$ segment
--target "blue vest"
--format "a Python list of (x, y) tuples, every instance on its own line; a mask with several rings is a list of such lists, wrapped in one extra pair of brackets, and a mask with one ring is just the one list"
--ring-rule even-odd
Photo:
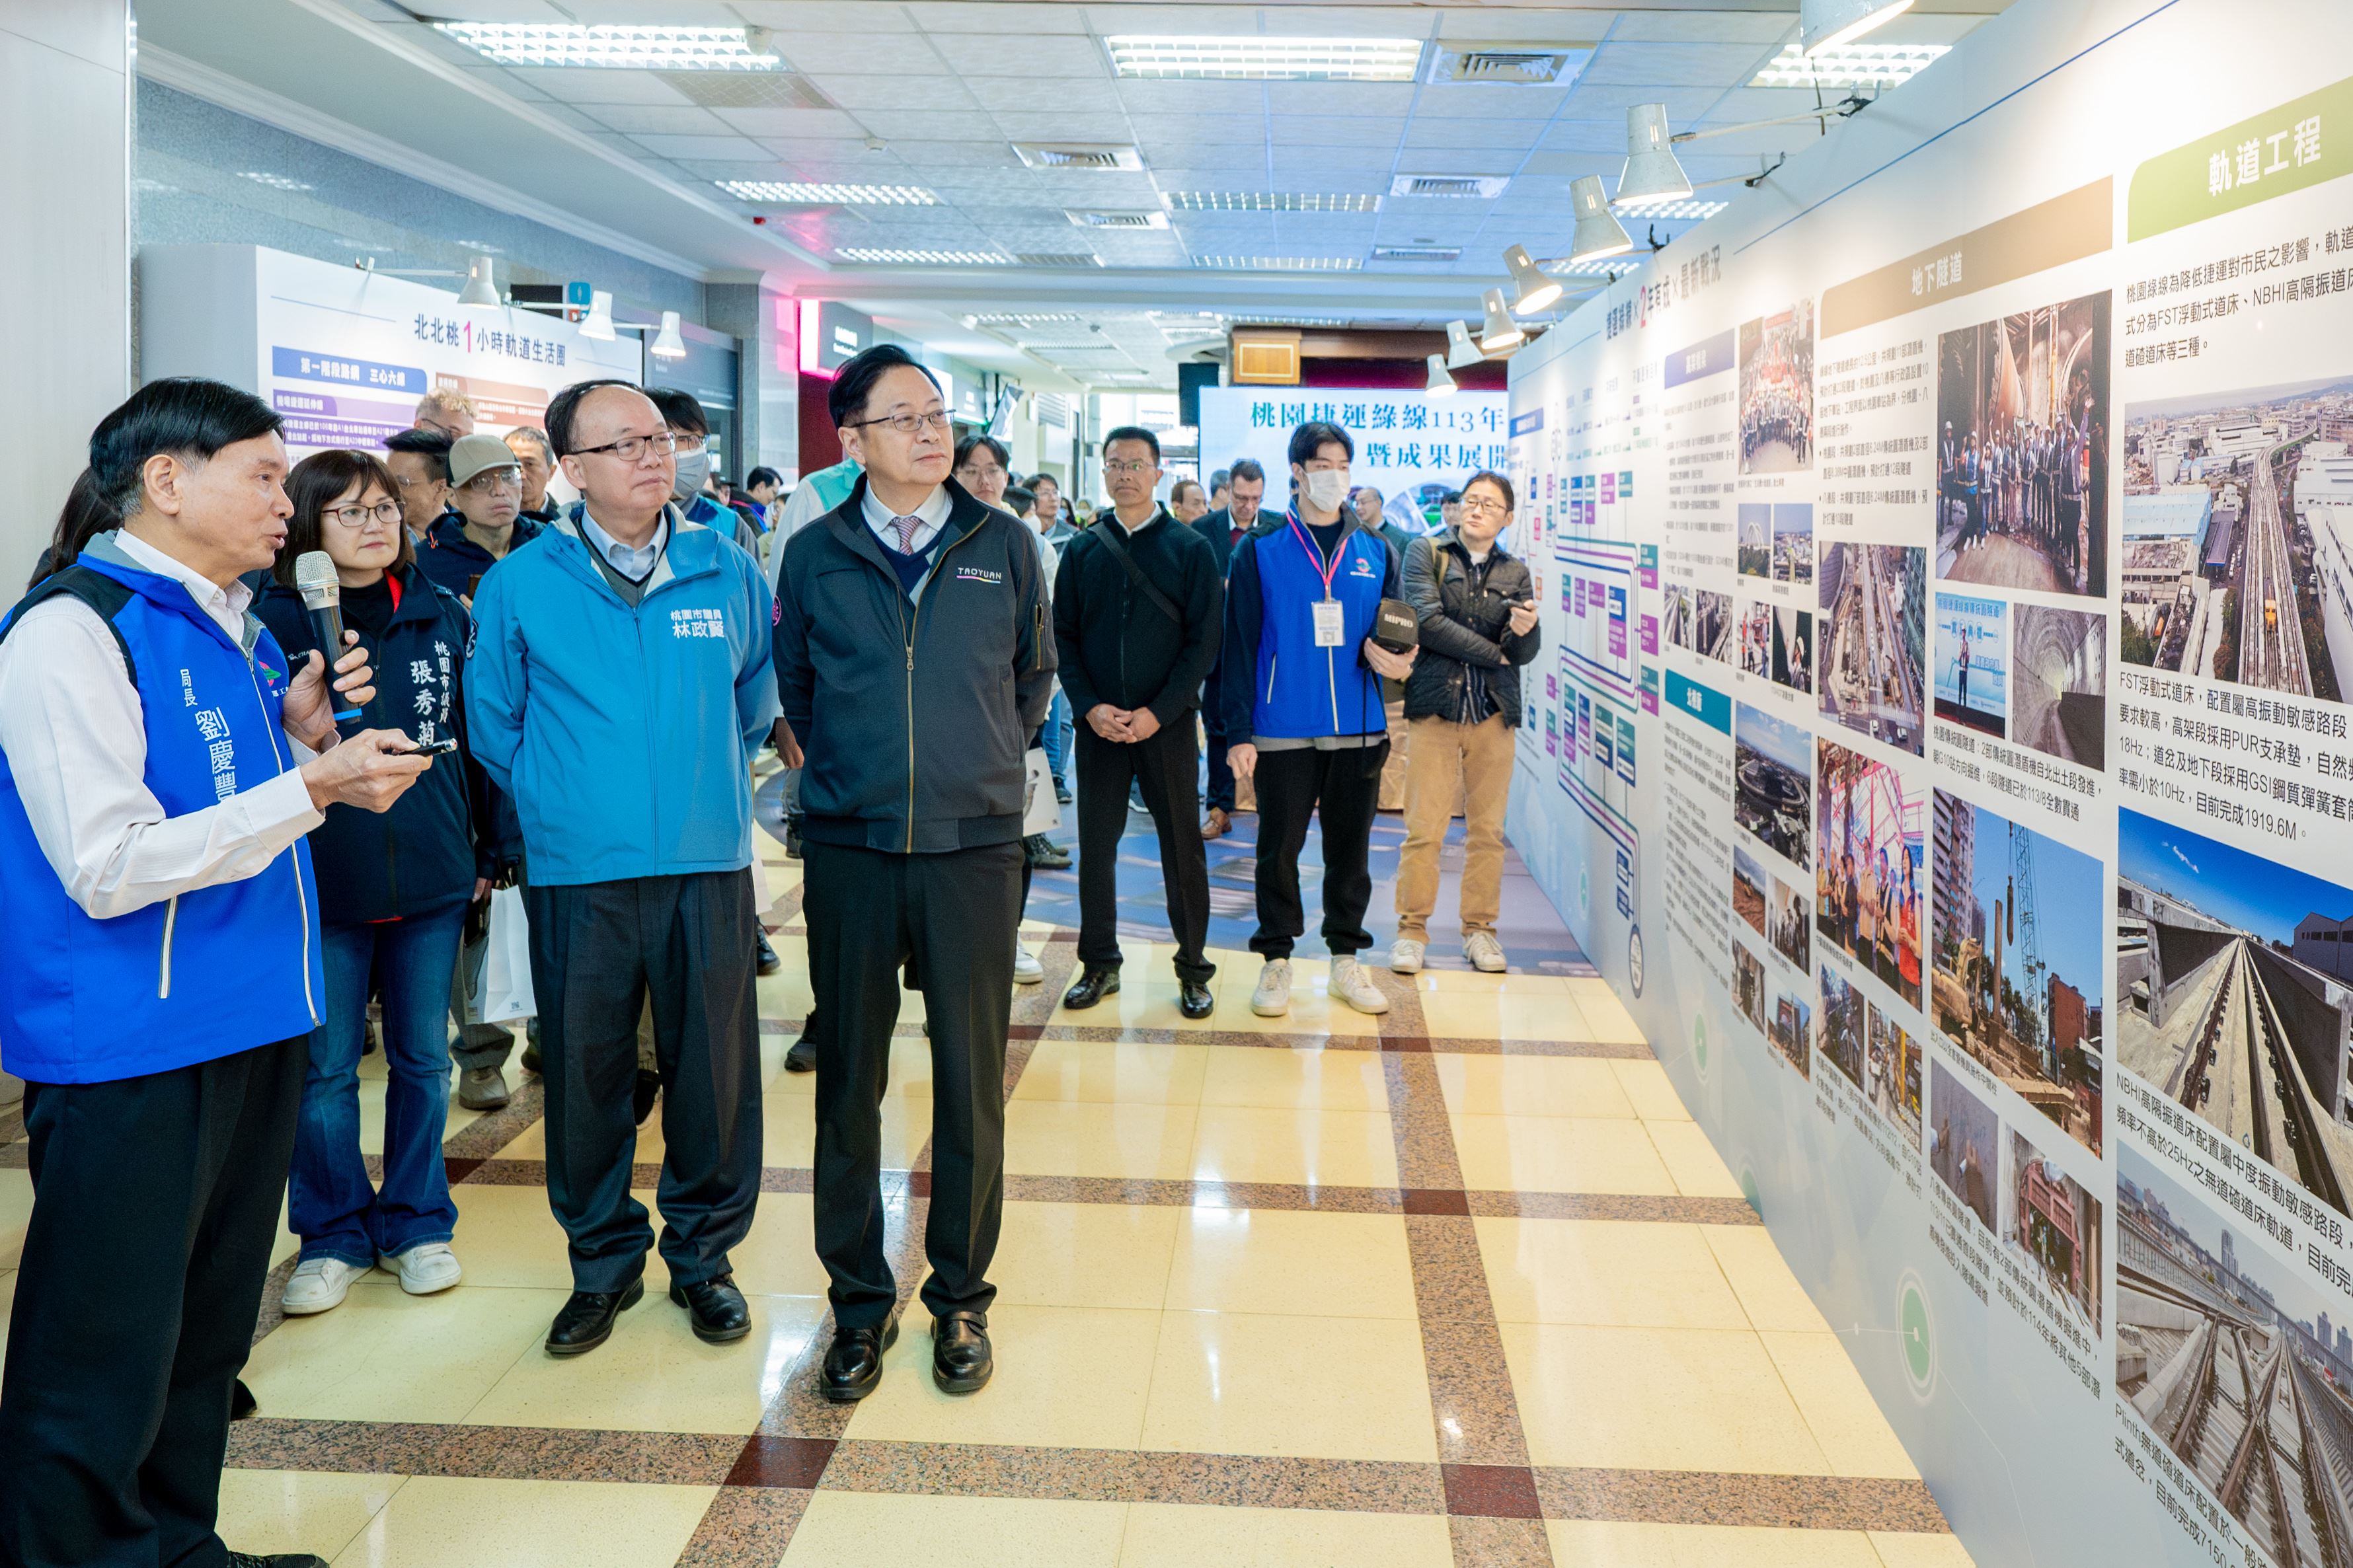
[(1251, 729), (1257, 737), (1298, 739), (1385, 733), (1387, 721), (1379, 678), (1363, 666), (1359, 648), (1374, 626), (1388, 569), (1388, 549), (1378, 534), (1352, 526), (1342, 537), (1330, 593), (1343, 606), (1342, 637), (1338, 647), (1316, 647), (1313, 605), (1326, 595), (1321, 560), (1306, 530), (1293, 519), (1271, 532), (1246, 538), (1243, 546), (1256, 550), (1262, 606)]
[[(0, 1066), (35, 1083), (96, 1083), (164, 1072), (309, 1033), (319, 1021), (324, 994), (314, 888), (307, 847), (300, 840), (254, 877), (186, 893), (109, 920), (92, 919), (70, 898), (37, 841), (6, 757), (0, 752), (0, 909), (6, 910), (10, 948), (0, 966)], [(142, 705), (147, 748), (144, 781), (169, 816), (184, 816), (268, 782), (294, 766), (281, 727), (289, 664), (273, 638), (254, 621), (249, 656), (199, 608), (182, 584), (121, 561), (104, 535), (74, 566), (39, 584), (0, 626), (4, 638), (26, 608), (60, 594), (81, 599), (109, 623), (120, 643)]]

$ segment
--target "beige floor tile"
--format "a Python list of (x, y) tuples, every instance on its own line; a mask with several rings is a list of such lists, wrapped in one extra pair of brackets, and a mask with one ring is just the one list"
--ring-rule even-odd
[(1130, 1504), (1120, 1568), (1451, 1568), (1453, 1560), (1447, 1521), (1442, 1517), (1376, 1513), (1344, 1513), (1326, 1510), (1137, 1503)]
[(1429, 1035), (1434, 1037), (1455, 1037), (1548, 1040), (1581, 1040), (1590, 1037), (1579, 1005), (1567, 994), (1508, 993), (1489, 994), (1453, 991), (1425, 992), (1421, 999)]
[(1630, 1120), (1456, 1115), (1450, 1117), (1466, 1187), (1473, 1189), (1672, 1195), (1679, 1190), (1642, 1122)]
[(1492, 1299), (1501, 1321), (1645, 1327), (1743, 1329), (1751, 1326), (1699, 1227), (1689, 1225), (1483, 1217), (1475, 1220)]
[(14, 1268), (20, 1259), (26, 1229), (33, 1205), (33, 1189), (29, 1173), (23, 1169), (0, 1169), (0, 1268)]
[[(568, 1292), (573, 1285), (565, 1236), (551, 1209), (543, 1186), (499, 1185), (461, 1183), (450, 1190), (459, 1214), (451, 1245), (465, 1270), (465, 1288), (528, 1288)], [(641, 1191), (634, 1195), (651, 1209), (652, 1194)], [(649, 1269), (660, 1267), (657, 1255), (649, 1259)]]
[(1154, 1206), (1016, 1202), (1005, 1205), (1002, 1236), (990, 1275), (1001, 1304), (1127, 1309), (1156, 1311), (1164, 1303), (1180, 1220), (1190, 1211)]
[(1194, 1105), (1198, 1102), (1209, 1049), (1199, 1045), (1059, 1040), (1044, 1040), (1038, 1045), (1015, 1091), (1016, 1100)]
[[(1212, 1022), (1187, 1020), (1179, 1010), (1180, 988), (1176, 979), (1145, 979), (1146, 973), (1167, 973), (1156, 966), (1149, 971), (1131, 959), (1123, 966), (1122, 989), (1090, 1008), (1074, 1011), (1058, 1004), (1049, 1021), (1051, 1025), (1136, 1029), (1202, 1029), (1216, 1026)], [(1211, 984), (1217, 990), (1222, 976)]]
[(1384, 1112), (1293, 1110), (1204, 1105), (1199, 1111), (1190, 1173), (1201, 1181), (1299, 1183), (1313, 1185), (1393, 1187), (1398, 1183), (1396, 1150), (1388, 1115)]
[[(1425, 993), (1439, 992), (1487, 995), (1569, 995), (1572, 982), (1567, 976), (1521, 973), (1496, 974), (1469, 970), (1431, 968), (1422, 971), (1413, 978), (1416, 988)], [(1433, 952), (1459, 952), (1459, 942), (1448, 936), (1435, 935), (1428, 945)]]
[(1820, 1475), (1830, 1472), (1827, 1460), (1758, 1337), (1746, 1331), (1614, 1328), (1504, 1323), (1500, 1331), (1527, 1436), (1532, 1463), (1550, 1465)]
[(908, 1309), (878, 1390), (859, 1405), (847, 1434), (850, 1438), (1130, 1449), (1139, 1446), (1162, 1314), (1143, 1310), (997, 1305), (988, 1315), (997, 1368), (992, 1382), (977, 1394), (953, 1397), (937, 1390), (931, 1374), (931, 1321), (919, 1303)]
[(1692, 1119), (1660, 1062), (1655, 1059), (1612, 1059), (1610, 1065), (1637, 1114), (1648, 1121), (1688, 1121)]
[(1637, 1114), (1609, 1060), (1587, 1058), (1440, 1054), (1433, 1058), (1449, 1110), (1461, 1113), (1570, 1118), (1632, 1118)]
[[(764, 1129), (763, 1162), (765, 1165), (807, 1169), (813, 1165), (815, 1143), (814, 1096), (793, 1093), (765, 1097), (763, 1105)], [(933, 1099), (927, 1091), (919, 1093), (894, 1089), (884, 1097), (880, 1108), (881, 1163), (884, 1170), (906, 1170), (932, 1135)], [(644, 1152), (641, 1142), (640, 1162), (660, 1157)]]
[(747, 1434), (758, 1426), (765, 1404), (776, 1396), (827, 1310), (822, 1297), (751, 1296), (752, 1332), (733, 1345), (708, 1346), (692, 1336), (686, 1311), (650, 1289), (643, 1301), (618, 1318), (610, 1342), (586, 1357), (559, 1359), (536, 1352), (521, 1356), (465, 1417), (471, 1425), (487, 1426)]
[(1683, 1196), (1743, 1197), (1741, 1186), (1698, 1124), (1691, 1121), (1662, 1121), (1645, 1124), (1652, 1142)]
[(670, 1568), (690, 1540), (718, 1488), (701, 1486), (417, 1478), (407, 1481), (352, 1543), (333, 1559), (336, 1568), (445, 1568), (455, 1560), (499, 1564), (501, 1568)]
[(549, 1321), (565, 1300), (566, 1291), (462, 1286), (432, 1297), (408, 1297), (386, 1276), (376, 1274), (354, 1285), (343, 1305), (325, 1314), (290, 1321), (255, 1346), (243, 1375), (263, 1407), (274, 1416), (359, 1420), (448, 1422), (462, 1420), (486, 1392), (525, 1353), (537, 1354)]
[(1700, 1227), (1742, 1305), (1751, 1326), (1759, 1331), (1828, 1333), (1831, 1328), (1786, 1263), (1768, 1231), (1762, 1226), (1711, 1226)]
[(1854, 1367), (1841, 1341), (1834, 1334), (1767, 1332), (1759, 1335), (1835, 1474), (1916, 1479), (1917, 1472)]
[(1973, 1568), (1972, 1558), (1955, 1536), (1915, 1533), (1869, 1532), (1868, 1538), (1876, 1550), (1883, 1568)]
[(308, 1552), (330, 1561), (358, 1537), (407, 1479), (396, 1475), (230, 1469), (222, 1471), (217, 1531), (233, 1551), (260, 1555)]
[(1596, 978), (1579, 978), (1569, 981), (1570, 994), (1583, 1013), (1589, 1033), (1586, 1038), (1607, 1043), (1645, 1043), (1646, 1038), (1608, 982)]
[(1581, 1521), (1552, 1521), (1546, 1524), (1556, 1568), (1881, 1568), (1870, 1539), (1861, 1532)]
[(828, 1276), (816, 1256), (813, 1230), (813, 1199), (808, 1194), (764, 1192), (759, 1199), (752, 1227), (744, 1241), (731, 1250), (730, 1258), (739, 1288), (752, 1293), (786, 1296), (822, 1296), (828, 1288)]
[(1377, 1052), (1350, 1048), (1290, 1050), (1248, 1047), (1210, 1047), (1199, 1100), (1205, 1105), (1387, 1112), (1389, 1101), (1381, 1056)]
[(820, 1490), (813, 1496), (783, 1561), (783, 1568), (831, 1568), (927, 1563), (949, 1557), (961, 1568), (1111, 1568), (1117, 1563), (1127, 1505), (1106, 1502), (920, 1496)]
[(1179, 1179), (1188, 1174), (1197, 1115), (1194, 1106), (1105, 1104), (1017, 1100), (1008, 1105), (1006, 1116), (1006, 1168), (1009, 1173)]
[(1255, 954), (1244, 954), (1219, 969), (1224, 984), (1213, 1026), (1225, 1030), (1316, 1035), (1377, 1036), (1381, 1025), (1378, 1016), (1360, 1013), (1328, 995), (1329, 960), (1299, 958), (1293, 960), (1293, 986), (1289, 1010), (1283, 1015), (1265, 1018), (1251, 1011), (1250, 1001), (1263, 965)]
[[(892, 1042), (886, 1094), (926, 1099), (932, 1094), (932, 1065), (928, 1041), (921, 1037), (895, 1037)], [(768, 1075), (765, 1081), (764, 1097), (793, 1096), (806, 1098), (814, 1096), (817, 1074), (785, 1071), (782, 1060), (797, 1037), (790, 1035), (767, 1035), (763, 1037), (764, 1068)]]
[(1174, 1309), (1294, 1315), (1309, 1310), (1340, 1316), (1416, 1320), (1418, 1309), (1403, 1218), (1396, 1215), (1198, 1208), (1179, 1211), (1166, 1305)]
[(1144, 1428), (1144, 1447), (1174, 1451), (1434, 1462), (1436, 1450), (1420, 1332), (1416, 1321), (1172, 1310), (1164, 1321)]

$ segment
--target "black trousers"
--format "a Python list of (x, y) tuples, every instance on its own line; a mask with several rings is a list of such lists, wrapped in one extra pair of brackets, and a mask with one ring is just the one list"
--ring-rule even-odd
[(1299, 864), (1311, 815), (1320, 820), (1324, 870), (1323, 934), (1333, 956), (1353, 955), (1373, 944), (1363, 924), (1372, 889), (1368, 865), (1369, 837), (1377, 806), (1381, 773), (1390, 748), (1386, 738), (1374, 745), (1327, 750), (1304, 748), (1259, 752), (1254, 775), (1259, 817), (1255, 884), (1259, 926), (1249, 945), (1264, 958), (1288, 958), (1303, 927)]
[(659, 1250), (674, 1283), (697, 1283), (731, 1271), (728, 1253), (750, 1230), (761, 1181), (763, 1122), (754, 959), (755, 918), (749, 869), (526, 889), (533, 981), (540, 1017), (550, 1205), (567, 1234), (575, 1289), (616, 1292), (640, 1276), (654, 1238), (646, 1207), (629, 1194), (637, 1133), (632, 1102), (638, 1064), (638, 1024), (649, 999), (663, 1090), (660, 1104), (665, 1151), (657, 1199), (664, 1222)]
[(172, 1071), (90, 1085), (27, 1085), (25, 1111), (35, 1197), (17, 1279), (0, 1402), (0, 1562), (20, 1566), (217, 1564), (225, 1554), (214, 1531), (232, 1392), (251, 1344), (288, 1173), (310, 1047), (308, 1035)]
[(804, 841), (805, 904), (816, 1011), (821, 1016), (815, 1107), (814, 1232), (838, 1326), (877, 1327), (888, 1321), (897, 1302), (896, 1283), (886, 1258), (881, 1185), (881, 1107), (899, 1011), (901, 967), (911, 964), (924, 999), (934, 1076), (931, 1194), (924, 1245), (931, 1270), (921, 1293), (931, 1312), (987, 1311), (996, 1292), (986, 1278), (998, 1241), (1003, 1199), (1004, 1078), (1023, 856), (1018, 842), (935, 854), (902, 855), (849, 846)]
[(1206, 982), (1216, 971), (1204, 956), (1209, 908), (1206, 847), (1199, 831), (1198, 752), (1189, 711), (1179, 723), (1163, 727), (1148, 740), (1133, 743), (1110, 742), (1086, 727), (1076, 737), (1079, 877), (1082, 925), (1077, 956), (1084, 966), (1116, 968), (1124, 961), (1117, 936), (1117, 866), (1119, 844), (1127, 824), (1130, 779), (1136, 781), (1157, 833), (1170, 930), (1177, 949), (1173, 965), (1180, 979)]
[(1208, 807), (1225, 810), (1229, 816), (1236, 810), (1237, 783), (1229, 762), (1229, 738), (1219, 721), (1213, 716), (1219, 705), (1214, 675), (1204, 690), (1203, 726), (1206, 741), (1207, 784), (1205, 804)]

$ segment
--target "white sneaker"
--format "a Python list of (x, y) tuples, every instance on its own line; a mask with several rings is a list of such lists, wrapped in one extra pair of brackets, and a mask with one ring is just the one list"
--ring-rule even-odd
[(423, 1296), (437, 1293), (458, 1285), (462, 1278), (462, 1270), (448, 1243), (421, 1243), (398, 1255), (384, 1255), (378, 1258), (379, 1266), (397, 1277), (406, 1294)]
[(1042, 982), (1044, 973), (1041, 962), (1025, 944), (1018, 944), (1013, 971), (1013, 978), (1017, 984), (1037, 984)]
[(1261, 1016), (1278, 1016), (1287, 1013), (1290, 1002), (1292, 978), (1290, 960), (1281, 958), (1266, 960), (1251, 999), (1252, 1011)]
[(1475, 931), (1465, 937), (1462, 949), (1464, 957), (1478, 970), (1484, 973), (1504, 973), (1508, 967), (1505, 952), (1495, 937), (1488, 931)]
[(1389, 966), (1394, 973), (1409, 974), (1420, 972), (1424, 962), (1425, 943), (1420, 941), (1399, 938), (1392, 945)]
[(364, 1270), (332, 1256), (303, 1259), (290, 1279), (281, 1298), (282, 1310), (289, 1316), (314, 1315), (332, 1310), (343, 1301), (353, 1282)]
[(1335, 956), (1331, 961), (1329, 993), (1358, 1012), (1368, 1014), (1383, 1014), (1389, 1009), (1390, 1000), (1373, 980), (1370, 974), (1354, 955)]

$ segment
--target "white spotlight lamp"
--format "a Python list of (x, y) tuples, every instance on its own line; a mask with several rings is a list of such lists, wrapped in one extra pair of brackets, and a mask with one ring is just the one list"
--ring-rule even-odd
[(590, 310), (580, 324), (580, 335), (586, 340), (613, 342), (617, 336), (612, 313), (613, 297), (608, 290), (592, 290)]
[(1457, 384), (1448, 370), (1445, 356), (1432, 353), (1427, 358), (1429, 372), (1426, 392), (1430, 397), (1451, 395), (1458, 390)]
[(1525, 341), (1525, 332), (1513, 320), (1505, 306), (1501, 288), (1491, 288), (1483, 294), (1484, 325), (1479, 342), (1482, 351), (1492, 354), (1514, 346)]
[(662, 314), (659, 331), (649, 351), (655, 357), (675, 360), (686, 358), (688, 352), (681, 331), (681, 314), (674, 310), (665, 310)]
[(1524, 246), (1514, 244), (1504, 252), (1504, 258), (1515, 285), (1516, 298), (1514, 309), (1522, 313), (1541, 311), (1558, 302), (1563, 291), (1560, 283), (1543, 273)]
[(1800, 0), (1800, 42), (1802, 54), (1810, 57), (1852, 40), (1877, 27), (1910, 7), (1914, 0)]
[(1610, 211), (1599, 175), (1587, 175), (1573, 182), (1571, 188), (1575, 222), (1569, 261), (1575, 262), (1622, 254), (1633, 249), (1633, 241)]
[(1684, 199), (1693, 194), (1693, 184), (1671, 150), (1672, 139), (1664, 104), (1644, 104), (1629, 107), (1628, 115), (1628, 153), (1615, 199), (1620, 205)]
[(1480, 363), (1484, 356), (1473, 341), (1467, 321), (1457, 320), (1448, 323), (1446, 330), (1449, 344), (1445, 363), (1451, 368), (1459, 368)]
[(492, 259), (486, 256), (478, 256), (470, 259), (467, 281), (458, 296), (458, 304), (469, 307), (499, 308), (503, 304), (495, 287)]

